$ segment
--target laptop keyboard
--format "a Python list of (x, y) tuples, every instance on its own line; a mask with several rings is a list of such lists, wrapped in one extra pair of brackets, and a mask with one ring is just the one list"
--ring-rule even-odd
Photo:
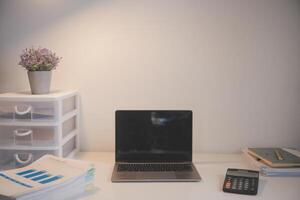
[(145, 172), (162, 171), (192, 171), (192, 165), (190, 164), (174, 164), (150, 163), (147, 163), (143, 164), (119, 164), (118, 167), (118, 171), (138, 171)]

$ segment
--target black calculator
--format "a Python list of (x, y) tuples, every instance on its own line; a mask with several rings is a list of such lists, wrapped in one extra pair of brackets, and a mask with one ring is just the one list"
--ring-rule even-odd
[(259, 176), (259, 172), (257, 171), (242, 169), (238, 169), (228, 168), (227, 171), (226, 176), (224, 181), (223, 190), (225, 192), (233, 193), (251, 195), (257, 195)]

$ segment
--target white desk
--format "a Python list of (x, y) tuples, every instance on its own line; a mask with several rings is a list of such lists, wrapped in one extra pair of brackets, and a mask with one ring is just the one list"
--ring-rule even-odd
[(241, 154), (198, 154), (194, 156), (194, 162), (202, 178), (201, 182), (173, 183), (112, 183), (110, 180), (113, 168), (114, 160), (114, 153), (79, 152), (75, 157), (77, 159), (89, 161), (94, 163), (96, 170), (96, 175), (94, 183), (98, 189), (93, 190), (82, 195), (77, 199), (84, 200), (156, 200), (160, 199), (169, 200), (199, 200), (203, 199), (206, 200), (225, 199), (232, 200), (237, 199), (241, 200), (245, 199), (282, 200), (300, 200), (300, 177), (266, 177), (260, 176), (258, 194), (255, 196), (241, 195), (225, 193), (222, 190), (222, 186), (227, 168), (246, 168), (251, 169), (251, 167)]

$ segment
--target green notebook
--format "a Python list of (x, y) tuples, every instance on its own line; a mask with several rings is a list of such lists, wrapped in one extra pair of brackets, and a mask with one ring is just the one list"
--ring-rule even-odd
[(299, 157), (280, 148), (248, 148), (248, 152), (253, 156), (261, 160), (267, 164), (272, 167), (300, 167), (300, 157)]

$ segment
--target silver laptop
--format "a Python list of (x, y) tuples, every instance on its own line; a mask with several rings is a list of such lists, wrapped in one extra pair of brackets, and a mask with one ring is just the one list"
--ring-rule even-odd
[(174, 111), (158, 110), (136, 111), (120, 110), (115, 112), (116, 138), (115, 164), (111, 180), (114, 182), (127, 182), (166, 181), (200, 181), (200, 177), (195, 167), (192, 162), (192, 111), (186, 111), (182, 110)]

